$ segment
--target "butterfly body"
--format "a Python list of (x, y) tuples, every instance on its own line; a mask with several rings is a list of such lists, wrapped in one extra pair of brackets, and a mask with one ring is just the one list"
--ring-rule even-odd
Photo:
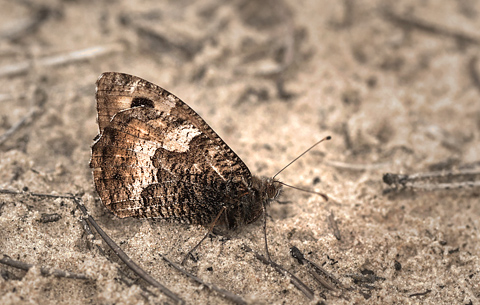
[(104, 205), (116, 215), (120, 217), (135, 217), (158, 218), (207, 226), (211, 224), (219, 214), (223, 214), (218, 220), (217, 225), (223, 225), (229, 228), (235, 228), (253, 222), (261, 216), (265, 206), (278, 197), (282, 185), (272, 178), (253, 176), (243, 162), (198, 114), (178, 98), (162, 88), (135, 76), (113, 72), (101, 74), (98, 80), (96, 97), (98, 115), (99, 133), (92, 148), (92, 157), (90, 165), (93, 169), (95, 187)]

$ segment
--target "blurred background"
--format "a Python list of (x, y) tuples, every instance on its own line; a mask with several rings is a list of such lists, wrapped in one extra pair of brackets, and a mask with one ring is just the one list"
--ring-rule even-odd
[[(170, 225), (160, 226), (135, 220), (118, 220), (106, 212), (96, 197), (89, 166), (90, 147), (98, 129), (96, 124), (95, 81), (102, 72), (115, 71), (138, 75), (168, 90), (195, 109), (256, 174), (271, 176), (323, 136), (331, 135), (333, 139), (312, 151), (279, 176), (282, 181), (304, 188), (328, 193), (330, 202), (288, 189), (285, 195), (291, 204), (271, 206), (272, 251), (276, 260), (306, 277), (305, 282), (318, 289), (317, 298), (332, 304), (408, 302), (478, 304), (480, 296), (479, 205), (480, 70), (479, 55), (480, 1), (446, 1), (322, 1), (316, 0), (98, 1), (53, 0), (49, 1), (0, 1), (0, 188), (35, 192), (83, 195), (88, 207), (136, 259), (190, 303), (220, 303), (225, 302), (155, 262), (147, 254), (159, 251), (178, 258), (205, 233), (202, 229)], [(101, 256), (94, 256), (76, 218), (79, 214), (72, 202), (0, 195), (0, 253), (33, 264), (85, 272), (96, 276), (97, 284), (46, 278), (0, 265), (0, 304), (15, 304), (29, 298), (35, 303), (55, 302), (76, 304), (121, 302), (128, 294), (129, 302), (156, 302), (141, 297), (138, 289), (114, 281), (115, 271)], [(215, 251), (192, 268), (193, 272), (256, 303), (310, 302), (281, 278), (272, 281), (265, 273), (275, 274), (237, 250), (243, 239), (252, 240), (252, 247), (263, 250), (259, 224), (236, 236), (228, 248), (216, 239), (207, 245)], [(333, 296), (315, 285), (288, 254), (288, 245), (300, 247), (352, 289), (343, 297)], [(461, 179), (443, 187), (433, 182), (421, 190), (391, 191), (381, 178), (387, 172), (402, 174), (427, 173), (462, 173)], [(368, 284), (353, 280), (350, 274), (365, 274), (365, 269), (382, 279)], [(41, 213), (58, 213), (62, 219), (51, 224), (38, 223)], [(328, 222), (329, 215), (335, 215), (343, 238), (335, 237)], [(143, 238), (167, 234), (161, 246)], [(436, 183), (451, 183), (448, 177)], [(213, 265), (214, 273), (205, 271)], [(254, 278), (250, 272), (261, 272)]]

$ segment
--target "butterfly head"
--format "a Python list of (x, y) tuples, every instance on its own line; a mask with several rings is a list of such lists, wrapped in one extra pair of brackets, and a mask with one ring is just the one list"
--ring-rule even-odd
[(282, 189), (282, 185), (278, 181), (271, 178), (263, 177), (259, 177), (253, 176), (252, 183), (249, 188), (249, 192), (245, 197), (242, 203), (242, 222), (246, 224), (251, 223), (255, 221), (262, 215), (264, 211), (264, 207), (269, 205), (273, 201), (277, 199), (280, 194)]
[(265, 188), (263, 196), (268, 203), (275, 200), (280, 194), (282, 190), (282, 185), (279, 181), (272, 178), (265, 178), (264, 180), (264, 184)]

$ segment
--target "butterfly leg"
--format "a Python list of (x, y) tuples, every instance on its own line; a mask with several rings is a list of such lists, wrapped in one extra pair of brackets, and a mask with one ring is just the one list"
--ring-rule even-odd
[(272, 262), (269, 252), (268, 248), (267, 239), (266, 225), (267, 221), (267, 213), (266, 204), (263, 204), (263, 229), (264, 233), (265, 249), (266, 257), (268, 261)]
[(210, 226), (209, 229), (203, 238), (187, 253), (181, 263), (181, 265), (185, 265), (184, 264), (188, 258), (200, 245), (212, 232), (220, 217), (224, 212), (226, 209), (225, 205), (218, 214)]

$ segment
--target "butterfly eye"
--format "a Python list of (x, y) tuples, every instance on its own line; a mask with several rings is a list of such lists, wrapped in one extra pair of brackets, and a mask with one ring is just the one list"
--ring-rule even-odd
[(270, 198), (274, 198), (276, 194), (276, 188), (272, 185), (274, 184), (269, 184), (271, 185), (268, 185), (266, 190), (267, 194), (268, 197)]

